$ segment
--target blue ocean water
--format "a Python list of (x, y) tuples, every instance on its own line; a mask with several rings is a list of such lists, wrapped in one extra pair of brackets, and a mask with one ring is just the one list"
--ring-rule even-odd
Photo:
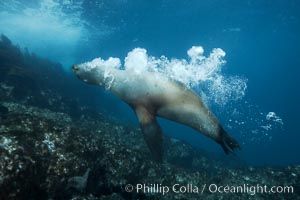
[[(236, 98), (227, 97), (225, 101), (220, 90), (206, 90), (205, 85), (203, 90), (208, 104), (227, 131), (241, 143), (242, 151), (237, 153), (239, 157), (249, 163), (259, 165), (271, 164), (276, 165), (286, 165), (300, 162), (299, 151), (300, 138), (297, 127), (299, 121), (300, 105), (300, 89), (299, 69), (300, 63), (300, 18), (299, 14), (300, 2), (296, 0), (249, 1), (221, 0), (190, 1), (164, 0), (145, 1), (139, 0), (115, 0), (107, 1), (85, 0), (35, 0), (31, 1), (14, 0), (0, 2), (0, 32), (6, 35), (14, 42), (42, 56), (62, 63), (67, 71), (72, 64), (84, 62), (100, 56), (105, 59), (109, 57), (119, 57), (122, 61), (132, 49), (139, 47), (147, 49), (147, 54), (158, 58), (163, 55), (169, 58), (188, 59), (187, 50), (194, 46), (202, 46), (206, 57), (216, 48), (220, 48), (227, 53), (224, 59), (226, 63), (221, 66), (223, 77), (239, 77), (230, 81), (229, 87), (237, 80), (244, 80), (248, 86), (244, 94)], [(223, 153), (221, 148), (212, 141), (198, 134), (189, 128), (161, 119), (160, 120), (164, 133), (171, 136), (185, 140), (195, 146), (214, 152)], [(134, 114), (127, 105), (108, 92), (99, 89), (103, 97), (98, 103), (123, 122), (138, 125)], [(231, 91), (237, 89), (233, 87)]]

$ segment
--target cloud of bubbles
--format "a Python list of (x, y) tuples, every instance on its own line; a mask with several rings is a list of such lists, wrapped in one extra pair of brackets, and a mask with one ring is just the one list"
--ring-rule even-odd
[(165, 56), (162, 56), (158, 58), (148, 55), (146, 49), (140, 48), (136, 48), (129, 52), (125, 60), (124, 67), (125, 65), (125, 70), (132, 70), (136, 73), (142, 73), (143, 71), (158, 72), (170, 78), (183, 83), (188, 87), (198, 91), (210, 102), (212, 101), (216, 104), (222, 106), (226, 105), (230, 101), (240, 99), (244, 97), (247, 87), (247, 80), (238, 76), (224, 76), (222, 73), (222, 67), (226, 62), (224, 58), (226, 54), (222, 49), (218, 48), (213, 49), (211, 53), (207, 57), (203, 55), (204, 49), (200, 46), (193, 46), (187, 51), (188, 59), (180, 59), (174, 58), (170, 59)]
[[(208, 103), (212, 101), (219, 106), (224, 106), (230, 101), (237, 100), (243, 98), (247, 88), (246, 79), (238, 76), (224, 76), (222, 73), (222, 67), (225, 63), (224, 57), (225, 53), (222, 49), (218, 48), (213, 49), (211, 53), (207, 57), (203, 55), (204, 49), (200, 46), (193, 46), (187, 51), (188, 59), (180, 59), (174, 58), (170, 59), (165, 56), (158, 57), (151, 56), (147, 54), (147, 50), (143, 48), (136, 48), (129, 52), (124, 60), (124, 66), (123, 70), (127, 70), (131, 73), (136, 73), (140, 74), (146, 71), (159, 73), (165, 76), (178, 81), (186, 85), (187, 87), (199, 92)], [(98, 58), (90, 62), (90, 67), (96, 65), (115, 68), (117, 67), (121, 69), (120, 64), (115, 64), (120, 62), (120, 58), (111, 58), (105, 60)]]

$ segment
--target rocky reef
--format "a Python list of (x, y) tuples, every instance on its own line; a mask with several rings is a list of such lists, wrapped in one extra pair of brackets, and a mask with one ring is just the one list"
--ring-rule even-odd
[[(0, 153), (0, 199), (119, 199), (198, 199), (202, 197), (209, 199), (246, 199), (253, 196), (248, 193), (221, 193), (205, 190), (202, 194), (200, 190), (204, 184), (208, 185), (215, 184), (221, 186), (246, 185), (250, 186), (263, 185), (273, 186), (282, 185), (293, 185), (294, 191), (290, 194), (263, 194), (259, 193), (255, 194), (255, 199), (297, 199), (299, 194), (297, 190), (299, 184), (300, 166), (291, 166), (284, 168), (257, 168), (244, 165), (227, 167), (216, 161), (200, 150), (196, 150), (178, 140), (165, 138), (165, 162), (157, 163), (151, 159), (151, 155), (144, 142), (139, 129), (101, 120), (84, 119), (79, 121), (74, 120), (67, 114), (23, 105), (15, 103), (1, 102), (1, 105), (9, 110), (1, 120)], [(198, 189), (200, 191), (178, 192), (170, 191), (166, 194), (156, 191), (135, 191), (127, 192), (125, 187), (129, 184), (136, 188), (138, 184), (146, 184), (154, 188), (154, 184), (163, 187), (167, 186), (171, 190), (172, 185), (179, 184), (177, 190), (181, 187)]]
[[(0, 44), (0, 170), (0, 199), (112, 199), (116, 200), (135, 199), (268, 199), (300, 199), (300, 166), (296, 165), (284, 167), (253, 167), (233, 158), (223, 161), (200, 149), (196, 149), (181, 141), (165, 137), (164, 161), (160, 164), (154, 161), (143, 139), (140, 129), (119, 123), (117, 120), (109, 119), (102, 112), (91, 107), (81, 98), (82, 94), (76, 94), (73, 89), (77, 83), (62, 70), (60, 65), (21, 50), (12, 44), (8, 38), (2, 34)], [(69, 79), (68, 83), (63, 81)]]

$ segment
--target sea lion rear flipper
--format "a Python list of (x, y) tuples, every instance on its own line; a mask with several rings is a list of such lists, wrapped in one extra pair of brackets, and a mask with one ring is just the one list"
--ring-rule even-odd
[(236, 149), (241, 149), (241, 148), (238, 142), (228, 134), (227, 133), (222, 127), (221, 129), (221, 141), (220, 139), (219, 143), (222, 147), (224, 151), (226, 154), (231, 153), (235, 155), (235, 153), (233, 151)]
[(163, 151), (163, 138), (161, 129), (157, 121), (155, 116), (149, 112), (146, 108), (142, 107), (136, 107), (135, 110), (137, 116), (143, 133), (144, 138), (152, 154), (157, 161), (162, 161)]

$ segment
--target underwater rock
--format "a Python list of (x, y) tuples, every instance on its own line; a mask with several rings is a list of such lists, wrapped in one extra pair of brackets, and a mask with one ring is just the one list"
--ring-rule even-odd
[(35, 107), (31, 106), (27, 106), (20, 104), (16, 103), (2, 102), (0, 105), (1, 105), (7, 109), (8, 111), (17, 115), (28, 115), (32, 117), (37, 117), (48, 120), (57, 121), (55, 122), (66, 124), (64, 123), (69, 123), (72, 121), (71, 117), (67, 114), (58, 112), (54, 112), (47, 109), (42, 109)]
[[(80, 122), (70, 118), (67, 114), (55, 112), (45, 109), (8, 102), (2, 102), (1, 105), (9, 109), (9, 113), (1, 125), (0, 150), (0, 199), (91, 199), (199, 199), (199, 193), (185, 192), (170, 192), (166, 194), (151, 192), (126, 192), (125, 188), (127, 184), (135, 185), (140, 184), (158, 184), (169, 186), (178, 184), (187, 190), (195, 190), (195, 186), (200, 187), (204, 184), (229, 185), (241, 185), (245, 184), (252, 185), (262, 184), (271, 185), (291, 185), (295, 188), (294, 194), (255, 194), (256, 199), (297, 199), (300, 192), (295, 189), (299, 187), (300, 166), (290, 166), (286, 168), (263, 168), (247, 167), (243, 164), (239, 167), (231, 167), (214, 161), (213, 157), (178, 140), (166, 138), (165, 159), (163, 164), (157, 163), (151, 159), (151, 155), (141, 136), (140, 129), (124, 126), (113, 122), (88, 118), (83, 118)], [(209, 199), (230, 199), (235, 198), (237, 194), (228, 194), (212, 193), (206, 190), (200, 195)], [(243, 193), (238, 194), (240, 199), (249, 198), (250, 194)]]

